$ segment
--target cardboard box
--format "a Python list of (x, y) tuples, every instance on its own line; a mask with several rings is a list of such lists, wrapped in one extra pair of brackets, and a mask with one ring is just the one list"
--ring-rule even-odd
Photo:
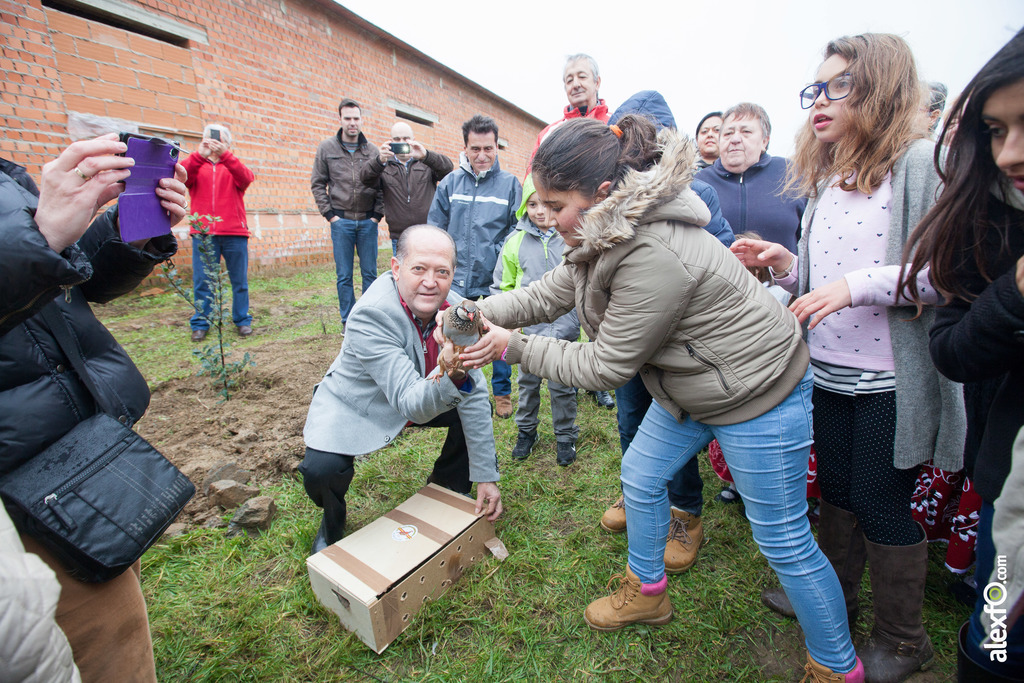
[(488, 551), (483, 544), (495, 536), (492, 524), (483, 517), (474, 514), (475, 500), (430, 483), (394, 510), (306, 560), (313, 591), (323, 604), (338, 615), (343, 626), (354, 633), (378, 655), (407, 627), (422, 604), (443, 594), (468, 566), (483, 559)]

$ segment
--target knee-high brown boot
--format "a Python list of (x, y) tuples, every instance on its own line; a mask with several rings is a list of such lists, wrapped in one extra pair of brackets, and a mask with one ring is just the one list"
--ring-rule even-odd
[(865, 679), (870, 683), (896, 683), (905, 679), (914, 672), (928, 667), (934, 656), (932, 645), (922, 623), (922, 609), (928, 558), (927, 543), (922, 529), (922, 541), (910, 546), (887, 546), (866, 542), (873, 597), (875, 622), (868, 640), (858, 651), (865, 668)]
[[(841, 585), (846, 604), (847, 613), (851, 624), (856, 620), (859, 612), (858, 598), (866, 560), (865, 538), (854, 514), (821, 500), (820, 517), (818, 531), (818, 545), (834, 569)], [(795, 613), (787, 596), (781, 587), (765, 589), (762, 593), (762, 602), (771, 609), (786, 616), (795, 617)]]

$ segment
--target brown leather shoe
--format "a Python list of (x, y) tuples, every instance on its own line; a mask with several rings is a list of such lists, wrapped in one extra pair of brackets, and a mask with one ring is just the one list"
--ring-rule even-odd
[(639, 578), (627, 567), (625, 576), (618, 574), (612, 576), (608, 584), (608, 589), (612, 590), (612, 585), (618, 578), (619, 584), (610, 596), (596, 600), (587, 607), (584, 616), (586, 622), (591, 628), (601, 631), (613, 631), (634, 623), (657, 625), (666, 624), (672, 620), (673, 614), (672, 607), (666, 590), (657, 595), (647, 596), (641, 592), (642, 585)]
[(514, 412), (514, 408), (509, 395), (495, 395), (495, 412), (498, 417), (504, 419), (511, 418)]
[(695, 561), (700, 547), (704, 541), (702, 522), (701, 517), (695, 516), (690, 513), (672, 508), (669, 531), (664, 558), (667, 574), (674, 574), (682, 573), (691, 567)]
[(203, 341), (206, 337), (209, 331), (205, 329), (194, 329), (191, 333), (191, 342), (196, 343)]
[(621, 495), (616, 502), (607, 510), (604, 513), (600, 521), (600, 526), (607, 531), (614, 533), (620, 533), (626, 531), (626, 516), (624, 508), (624, 499)]
[(238, 334), (242, 337), (247, 337), (252, 335), (253, 333), (252, 327), (249, 325), (241, 325), (237, 327)]

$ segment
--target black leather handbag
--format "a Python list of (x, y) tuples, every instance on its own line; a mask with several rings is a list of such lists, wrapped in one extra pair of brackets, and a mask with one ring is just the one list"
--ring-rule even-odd
[[(0, 479), (0, 495), (16, 527), (42, 544), (68, 567), (74, 577), (87, 582), (105, 582), (123, 573), (156, 542), (196, 492), (189, 479), (138, 434), (103, 411), (83, 421), (42, 452)], [(76, 371), (102, 409), (101, 396), (87, 372), (84, 361), (59, 310), (51, 304), (41, 312)]]

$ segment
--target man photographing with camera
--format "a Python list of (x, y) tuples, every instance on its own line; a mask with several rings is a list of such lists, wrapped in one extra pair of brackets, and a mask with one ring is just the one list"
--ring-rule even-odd
[(445, 156), (428, 150), (414, 139), (414, 134), (410, 125), (399, 120), (391, 128), (391, 139), (379, 145), (378, 155), (372, 159), (361, 169), (361, 181), (368, 187), (380, 187), (383, 193), (384, 210), (394, 255), (400, 234), (409, 226), (426, 223), (427, 215), (438, 182), (453, 170), (453, 163)]

